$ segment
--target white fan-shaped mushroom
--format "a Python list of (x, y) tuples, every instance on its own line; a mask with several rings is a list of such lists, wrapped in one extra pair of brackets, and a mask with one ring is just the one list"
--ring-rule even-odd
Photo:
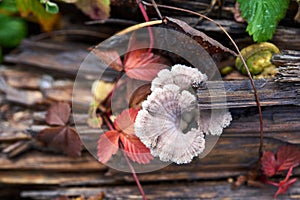
[(157, 88), (161, 88), (165, 85), (170, 84), (174, 84), (178, 86), (182, 90), (187, 90), (191, 87), (192, 83), (197, 82), (205, 81), (207, 80), (207, 76), (206, 75), (201, 73), (198, 69), (185, 66), (186, 65), (176, 64), (171, 69), (171, 71), (167, 69), (164, 69), (159, 72), (156, 78), (152, 81), (151, 86), (151, 91), (153, 91)]
[(168, 69), (164, 69), (160, 71), (157, 75), (157, 77), (152, 80), (151, 85), (151, 91), (155, 91), (153, 90), (157, 88), (161, 88), (165, 85), (169, 84), (173, 84), (173, 81), (171, 71), (168, 70)]
[(230, 112), (225, 109), (215, 110), (200, 110), (199, 112), (195, 95), (191, 93), (191, 85), (196, 82), (207, 82), (207, 76), (199, 71), (195, 68), (188, 67), (183, 65), (177, 64), (172, 67), (171, 70), (165, 69), (161, 70), (151, 84), (151, 90), (152, 92), (142, 104), (142, 108), (138, 113), (135, 123), (135, 133), (140, 139), (151, 151), (152, 155), (159, 157), (163, 161), (172, 161), (179, 164), (191, 162), (194, 157), (202, 153), (205, 147), (204, 133), (218, 136), (222, 134), (223, 128), (227, 127), (232, 119)]
[(221, 110), (215, 109), (213, 110), (204, 110), (200, 111), (199, 124), (200, 130), (207, 134), (213, 135), (217, 135), (218, 136), (222, 134), (224, 128), (228, 126), (232, 120), (232, 118), (231, 113), (224, 109)]
[(206, 75), (201, 73), (198, 69), (185, 66), (186, 65), (177, 64), (173, 66), (171, 70), (172, 77), (174, 84), (178, 86), (183, 90), (190, 89), (192, 84), (192, 83), (196, 82), (205, 81), (207, 80), (207, 76)]
[(180, 124), (183, 112), (189, 112), (192, 108), (197, 109), (195, 96), (187, 91), (180, 91), (179, 87), (170, 83), (162, 88), (158, 88), (153, 91), (142, 105), (142, 109), (138, 114), (135, 123), (135, 133), (146, 146), (150, 149), (152, 154), (159, 157), (163, 161), (172, 161), (179, 164), (183, 163), (187, 163), (191, 161), (193, 157), (198, 155), (204, 150), (205, 142), (203, 133), (198, 129), (193, 128), (185, 134), (181, 129)]

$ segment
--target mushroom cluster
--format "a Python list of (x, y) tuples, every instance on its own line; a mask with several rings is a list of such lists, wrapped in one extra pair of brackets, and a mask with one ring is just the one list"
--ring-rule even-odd
[(170, 70), (166, 69), (161, 70), (151, 84), (151, 90), (152, 92), (142, 104), (142, 108), (138, 113), (135, 123), (135, 133), (140, 139), (151, 151), (151, 155), (158, 157), (163, 161), (172, 161), (178, 164), (188, 163), (192, 161), (193, 157), (197, 156), (202, 153), (205, 148), (205, 134), (220, 135), (224, 127), (228, 126), (231, 120), (231, 114), (227, 111), (223, 112), (203, 111), (199, 111), (197, 104), (196, 96), (193, 92), (191, 85), (195, 83), (203, 82), (207, 82), (207, 76), (195, 68), (188, 67), (184, 65), (176, 64)]

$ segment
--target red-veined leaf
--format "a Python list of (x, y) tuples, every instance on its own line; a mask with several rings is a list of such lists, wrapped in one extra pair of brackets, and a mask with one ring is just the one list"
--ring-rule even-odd
[(299, 165), (300, 159), (300, 152), (298, 148), (294, 146), (289, 145), (285, 145), (281, 147), (280, 147), (277, 152), (276, 154), (277, 164), (277, 170), (279, 171), (283, 171), (289, 169), (290, 167), (294, 167), (298, 165)]
[(148, 64), (140, 65), (140, 66), (136, 68), (128, 69), (125, 68), (126, 74), (131, 78), (146, 81), (152, 81), (157, 75), (159, 71), (163, 69), (168, 68), (168, 66), (163, 64), (157, 63), (146, 63)]
[(118, 131), (114, 130), (110, 130), (112, 131), (108, 131), (102, 135), (101, 136), (98, 141), (97, 150), (98, 150), (97, 152), (98, 160), (103, 163), (107, 163), (113, 155), (117, 153), (119, 146), (119, 139), (120, 135)]
[(124, 68), (127, 75), (131, 78), (148, 81), (152, 81), (160, 70), (169, 67), (165, 64), (167, 64), (167, 60), (162, 57), (159, 56), (147, 51), (148, 44), (141, 40), (137, 41), (135, 33), (133, 33), (130, 38), (127, 52), (124, 58)]
[(114, 125), (116, 129), (121, 131), (127, 134), (132, 135), (134, 134), (134, 122), (139, 110), (132, 108), (122, 111), (119, 115), (118, 115), (114, 122)]
[(270, 151), (266, 151), (265, 153), (264, 151), (262, 158), (261, 157), (262, 163), (262, 167), (263, 173), (267, 176), (273, 176), (276, 172), (276, 162), (274, 153)]
[(268, 176), (272, 176), (276, 174), (278, 172), (290, 169), (292, 167), (299, 165), (300, 161), (300, 152), (298, 148), (294, 146), (288, 145), (284, 145), (278, 149), (276, 155), (276, 159), (274, 153), (269, 151), (264, 152), (264, 153), (261, 159), (262, 161), (262, 169), (265, 175)]
[[(146, 53), (149, 46), (149, 43), (148, 45), (147, 40), (141, 40), (137, 41), (136, 37), (136, 33), (134, 31), (131, 36), (128, 43), (127, 54), (125, 55), (124, 62), (129, 58), (127, 57), (132, 57), (133, 59), (137, 59), (139, 55), (139, 54)], [(135, 52), (133, 51), (138, 51), (134, 53), (136, 54), (130, 55), (131, 52)]]
[(128, 157), (132, 160), (139, 163), (140, 164), (146, 164), (150, 162), (153, 158), (154, 157), (150, 154), (150, 150), (139, 140), (139, 138), (134, 135), (130, 135), (122, 134), (121, 133), (120, 138), (124, 147), (124, 150)]
[(50, 125), (57, 125), (64, 126), (68, 121), (70, 116), (71, 110), (71, 109), (68, 103), (58, 102), (60, 103), (53, 104), (48, 110), (46, 116), (46, 122)]

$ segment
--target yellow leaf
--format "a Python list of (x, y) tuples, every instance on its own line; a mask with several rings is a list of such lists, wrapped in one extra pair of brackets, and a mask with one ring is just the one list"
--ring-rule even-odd
[(91, 19), (100, 20), (104, 20), (108, 18), (110, 13), (110, 0), (79, 0), (75, 3), (78, 8), (82, 10), (82, 12), (89, 16)]
[(108, 95), (113, 89), (115, 84), (99, 80), (97, 80), (93, 83), (92, 88), (92, 93), (97, 101), (98, 102), (102, 102)]
[(38, 22), (41, 26), (44, 31), (50, 31), (54, 29), (54, 28), (58, 23), (60, 18), (59, 14), (51, 14), (47, 12), (46, 11), (44, 7), (39, 1), (40, 0), (16, 0), (17, 7), (22, 17), (26, 18), (35, 22)]

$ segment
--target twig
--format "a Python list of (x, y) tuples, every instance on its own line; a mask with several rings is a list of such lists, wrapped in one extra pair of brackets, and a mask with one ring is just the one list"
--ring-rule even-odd
[(104, 113), (103, 118), (106, 124), (109, 128), (111, 130), (115, 130), (109, 119), (107, 115), (105, 115)]
[(155, 8), (156, 11), (160, 19), (162, 19), (162, 16), (160, 11), (155, 1), (156, 0), (151, 0), (154, 8)]
[(156, 21), (151, 21), (138, 24), (137, 24), (133, 26), (131, 26), (115, 34), (118, 35), (123, 35), (138, 29), (154, 25), (162, 24), (162, 20), (154, 20)]
[[(136, 0), (137, 3), (140, 9), (140, 11), (141, 11), (146, 22), (150, 21), (149, 20), (149, 18), (145, 9), (144, 6), (140, 0)], [(148, 26), (149, 38), (150, 39), (148, 52), (150, 53), (152, 50), (154, 42), (154, 39), (152, 29), (150, 26)]]
[[(179, 8), (171, 6), (157, 4), (158, 7), (170, 9), (189, 13), (203, 18), (214, 23), (215, 24), (223, 31), (230, 40), (234, 46), (238, 53), (242, 61), (247, 72), (248, 77), (250, 81), (252, 87), (254, 91), (254, 94), (258, 109), (260, 121), (260, 140), (259, 153), (259, 157), (263, 156), (262, 155), (263, 149), (263, 120), (261, 107), (257, 90), (255, 85), (248, 67), (239, 49), (234, 41), (228, 33), (222, 26), (222, 25), (210, 18), (206, 16), (201, 14), (187, 9)], [(153, 5), (143, 1), (143, 4), (150, 6), (154, 6)]]

